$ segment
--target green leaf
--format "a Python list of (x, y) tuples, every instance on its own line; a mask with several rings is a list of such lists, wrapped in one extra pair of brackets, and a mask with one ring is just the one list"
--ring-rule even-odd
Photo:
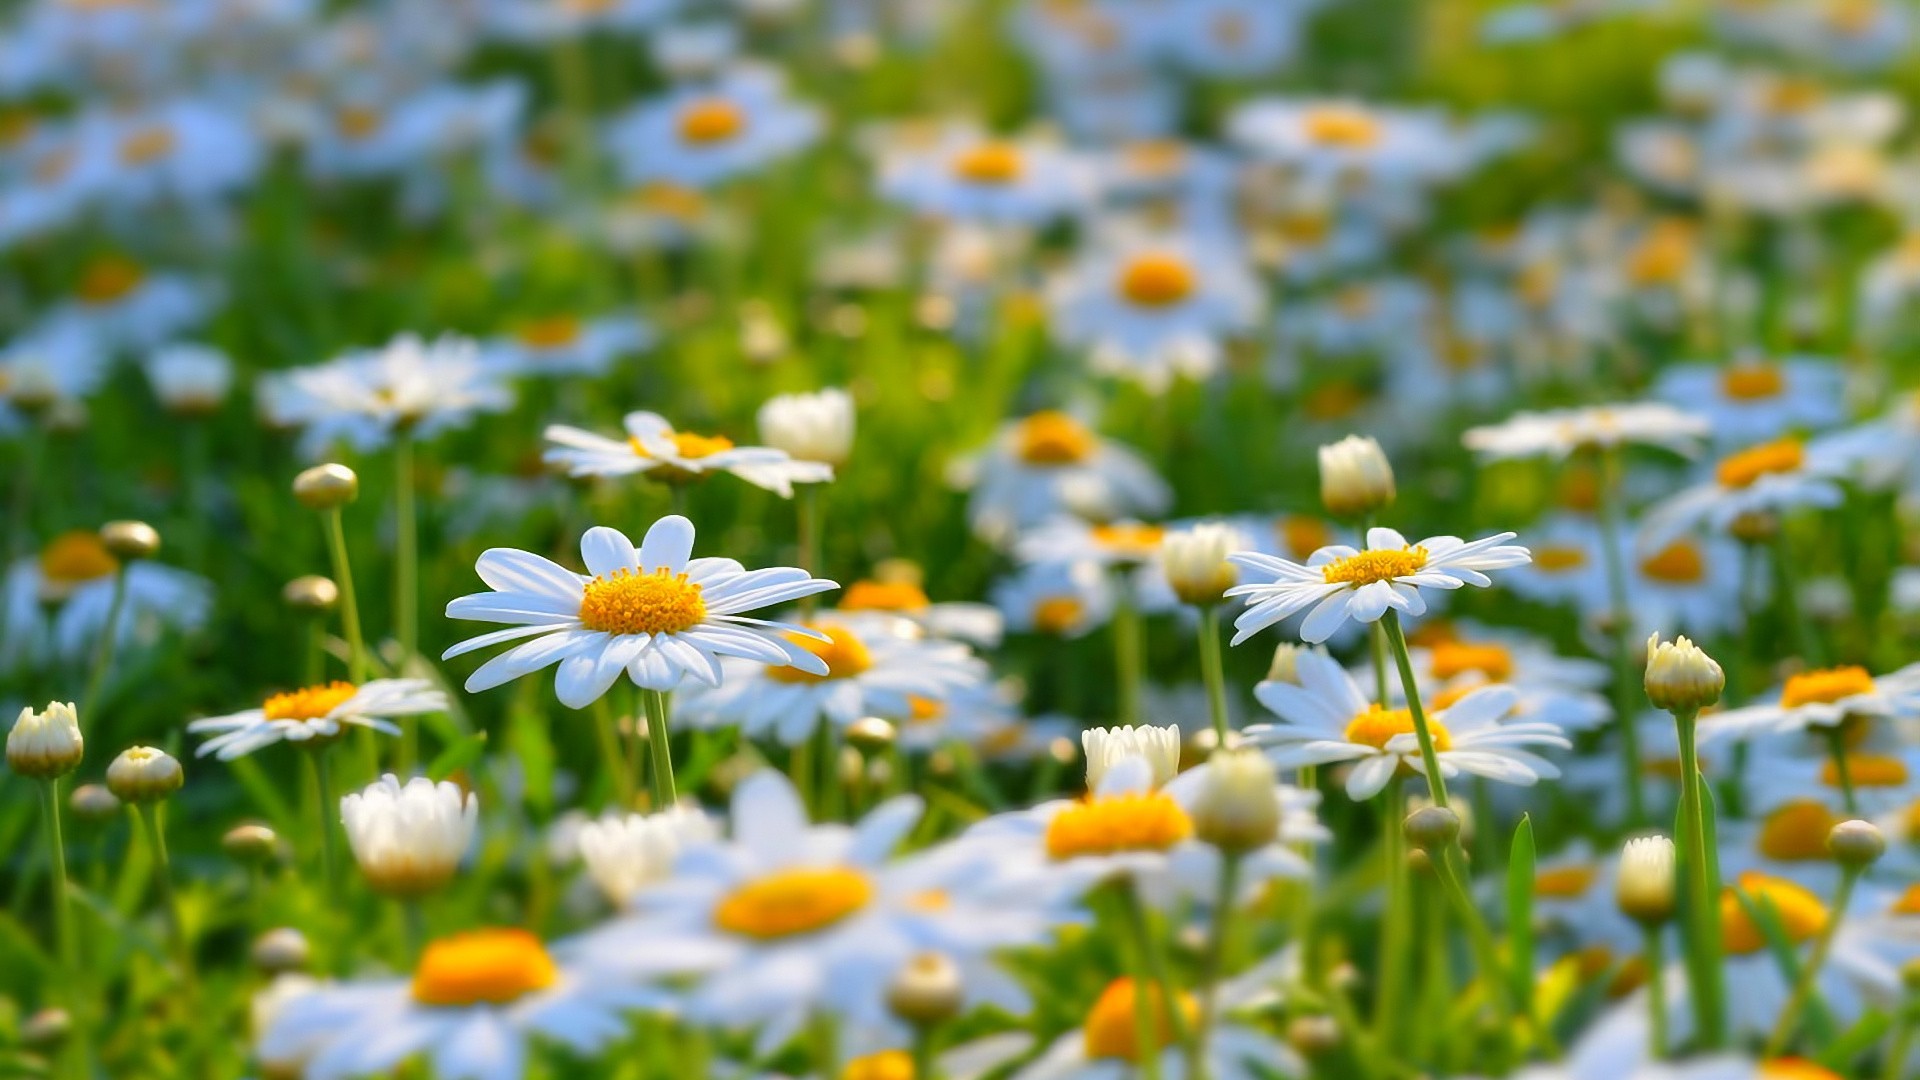
[(472, 764), (484, 750), (488, 739), (486, 732), (482, 731), (462, 738), (450, 745), (432, 760), (426, 771), (429, 777), (435, 780), (442, 780)]
[(523, 774), (525, 798), (528, 807), (541, 816), (550, 814), (553, 807), (553, 783), (555, 771), (555, 753), (544, 718), (538, 711), (531, 708), (515, 708), (510, 716), (507, 734), (507, 749), (520, 763)]
[[(1756, 898), (1745, 890), (1736, 887), (1733, 893), (1743, 909), (1759, 930), (1788, 987), (1797, 986), (1803, 970), (1796, 945), (1788, 935), (1770, 898), (1763, 896)], [(1834, 1029), (1833, 1020), (1818, 990), (1817, 984), (1810, 987), (1804, 1012), (1806, 1024), (1815, 1042), (1824, 1045), (1832, 1040)]]
[(1510, 957), (1510, 978), (1514, 1001), (1524, 1003), (1532, 999), (1534, 959), (1534, 945), (1532, 916), (1536, 871), (1536, 848), (1530, 817), (1523, 814), (1512, 838), (1506, 876), (1507, 931)]
[(1821, 1063), (1840, 1075), (1853, 1075), (1856, 1071), (1854, 1067), (1857, 1060), (1877, 1045), (1892, 1025), (1892, 1017), (1878, 1009), (1870, 1009), (1850, 1028), (1838, 1036), (1826, 1049), (1820, 1058)]

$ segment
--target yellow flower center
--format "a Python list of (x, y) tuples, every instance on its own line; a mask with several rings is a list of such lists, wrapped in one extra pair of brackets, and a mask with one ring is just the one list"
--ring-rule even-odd
[(1277, 521), (1276, 534), (1284, 548), (1298, 559), (1307, 558), (1315, 551), (1332, 543), (1333, 537), (1331, 529), (1324, 521), (1308, 515), (1288, 515)]
[[(1141, 1028), (1138, 1023), (1136, 987), (1134, 979), (1122, 977), (1109, 984), (1096, 1001), (1088, 1015), (1084, 1027), (1085, 1051), (1089, 1059), (1121, 1060), (1137, 1064), (1145, 1053), (1157, 1055), (1172, 1043), (1174, 1035), (1173, 1017), (1166, 996), (1158, 984), (1150, 984), (1145, 991), (1149, 999), (1148, 1013), (1156, 1020), (1149, 1035), (1154, 1045), (1143, 1048), (1140, 1043)], [(1198, 1017), (1197, 1004), (1191, 996), (1181, 993), (1174, 1000), (1189, 1028)]]
[(1015, 434), (1016, 453), (1026, 464), (1048, 466), (1080, 463), (1091, 456), (1096, 448), (1096, 437), (1083, 425), (1069, 414), (1056, 410), (1046, 410), (1030, 415), (1020, 422)]
[(1584, 549), (1574, 546), (1542, 546), (1534, 549), (1533, 565), (1536, 569), (1549, 573), (1562, 573), (1571, 572), (1582, 568), (1587, 564), (1588, 556)]
[(576, 318), (565, 314), (531, 320), (520, 325), (514, 336), (525, 346), (535, 349), (553, 349), (570, 345), (579, 339), (581, 331), (581, 322)]
[(1149, 177), (1165, 177), (1174, 175), (1184, 164), (1187, 158), (1187, 149), (1180, 141), (1169, 139), (1139, 141), (1129, 144), (1123, 151), (1124, 158), (1130, 168)]
[[(1846, 758), (1848, 780), (1856, 786), (1881, 787), (1904, 787), (1909, 779), (1909, 770), (1901, 759), (1891, 756), (1863, 753), (1847, 753)], [(1823, 763), (1821, 773), (1822, 783), (1830, 787), (1840, 787), (1839, 772), (1832, 758), (1828, 757)]]
[(367, 140), (378, 134), (385, 124), (384, 116), (377, 110), (366, 107), (349, 106), (338, 111), (335, 117), (335, 130), (345, 139), (356, 142)]
[(264, 704), (265, 717), (269, 720), (294, 720), (301, 721), (318, 719), (328, 716), (332, 711), (357, 693), (358, 689), (353, 683), (337, 680), (329, 684), (312, 686), (289, 692), (271, 695)]
[(886, 1050), (850, 1059), (841, 1074), (841, 1080), (915, 1080), (915, 1072), (912, 1055), (900, 1050)]
[(1024, 171), (1025, 165), (1020, 149), (1013, 144), (1003, 141), (988, 141), (969, 148), (955, 157), (951, 165), (953, 173), (963, 181), (980, 185), (1007, 185), (1019, 181)]
[(1415, 574), (1427, 564), (1428, 553), (1424, 547), (1414, 546), (1408, 548), (1369, 550), (1329, 562), (1321, 567), (1325, 583), (1344, 583), (1358, 587)]
[(1077, 628), (1084, 617), (1084, 605), (1072, 596), (1047, 597), (1035, 604), (1033, 612), (1033, 623), (1036, 630), (1047, 634), (1064, 635)]
[(1876, 688), (1873, 679), (1864, 668), (1855, 664), (1837, 667), (1812, 670), (1791, 676), (1783, 688), (1781, 702), (1782, 708), (1793, 708), (1810, 704), (1833, 704), (1852, 696), (1871, 693)]
[(1920, 882), (1908, 887), (1894, 903), (1889, 910), (1892, 914), (1903, 915), (1920, 915)]
[(686, 573), (673, 574), (664, 569), (642, 572), (624, 569), (592, 579), (585, 586), (578, 617), (585, 629), (617, 635), (681, 633), (701, 623), (707, 612), (700, 585), (689, 582)]
[(1433, 678), (1447, 680), (1462, 674), (1478, 672), (1494, 683), (1511, 679), (1514, 663), (1511, 652), (1503, 646), (1487, 643), (1444, 642), (1435, 645), (1431, 652), (1431, 667)]
[(154, 125), (134, 132), (121, 141), (118, 150), (120, 161), (126, 166), (139, 166), (156, 161), (171, 153), (177, 143), (173, 130), (163, 125)]
[(1767, 475), (1794, 472), (1804, 464), (1804, 447), (1798, 439), (1788, 438), (1753, 447), (1725, 458), (1716, 466), (1716, 480), (1723, 488), (1740, 489), (1748, 487)]
[(1760, 1080), (1842, 1080), (1841, 1075), (1815, 1063), (1799, 1058), (1780, 1058), (1761, 1063), (1758, 1073)]
[(823, 641), (796, 634), (788, 634), (791, 643), (811, 653), (826, 663), (829, 671), (824, 675), (817, 675), (793, 666), (770, 667), (766, 675), (775, 681), (791, 683), (816, 683), (831, 679), (843, 679), (855, 677), (869, 670), (873, 664), (871, 653), (862, 641), (847, 628), (835, 625), (815, 625), (810, 627), (828, 635), (829, 640)]
[(1776, 366), (1764, 364), (1746, 364), (1730, 366), (1721, 373), (1721, 390), (1727, 398), (1742, 401), (1768, 400), (1780, 396), (1785, 388), (1785, 378), (1783, 370)]
[(1785, 803), (1768, 815), (1761, 826), (1756, 846), (1762, 855), (1777, 861), (1825, 861), (1829, 856), (1826, 846), (1828, 834), (1839, 819), (1819, 801), (1800, 799)]
[(1629, 255), (1626, 270), (1628, 276), (1634, 283), (1645, 286), (1674, 284), (1679, 279), (1689, 264), (1694, 248), (1694, 230), (1684, 222), (1666, 221), (1656, 225)]
[(876, 611), (909, 612), (922, 611), (930, 607), (930, 600), (919, 586), (910, 582), (887, 582), (868, 579), (854, 582), (845, 591), (838, 606), (842, 611)]
[(52, 582), (69, 586), (86, 583), (113, 575), (119, 568), (119, 561), (109, 552), (97, 533), (74, 529), (55, 538), (40, 553), (40, 567), (42, 576)]
[(1055, 860), (1138, 851), (1164, 851), (1189, 838), (1193, 825), (1184, 810), (1171, 796), (1158, 792), (1089, 797), (1060, 810), (1049, 823), (1046, 835), (1047, 854)]
[(737, 105), (723, 98), (709, 98), (692, 102), (679, 113), (678, 130), (683, 142), (701, 145), (709, 145), (733, 139), (742, 133), (746, 126), (746, 117)]
[(1587, 866), (1568, 866), (1543, 870), (1536, 874), (1535, 895), (1564, 899), (1571, 899), (1585, 895), (1597, 877), (1597, 869)]
[(1143, 560), (1152, 557), (1160, 548), (1165, 532), (1164, 526), (1138, 523), (1099, 524), (1091, 529), (1092, 536), (1097, 545), (1110, 552), (1132, 559)]
[[(1347, 742), (1366, 745), (1384, 751), (1394, 736), (1415, 734), (1411, 711), (1407, 709), (1384, 709), (1376, 704), (1355, 715), (1346, 728), (1343, 737)], [(1443, 724), (1429, 716), (1427, 725), (1436, 753), (1451, 749), (1450, 734)]]
[(1367, 148), (1378, 142), (1380, 135), (1380, 125), (1376, 119), (1361, 109), (1339, 106), (1312, 109), (1304, 118), (1305, 131), (1309, 138), (1322, 145), (1351, 148)]
[(865, 907), (873, 896), (873, 884), (860, 872), (842, 867), (792, 869), (780, 871), (739, 886), (721, 901), (713, 913), (716, 926), (729, 932), (758, 939), (775, 939), (810, 933), (838, 923)]
[(1596, 511), (1599, 505), (1600, 481), (1596, 469), (1575, 465), (1565, 470), (1560, 478), (1556, 494), (1561, 505), (1569, 509), (1590, 513)]
[[(1738, 887), (1757, 908), (1763, 909), (1770, 903), (1781, 927), (1790, 942), (1797, 944), (1810, 939), (1822, 930), (1829, 916), (1826, 906), (1810, 891), (1792, 881), (1750, 871), (1739, 875)], [(1733, 888), (1723, 891), (1721, 902), (1721, 919), (1724, 948), (1729, 952), (1742, 955), (1754, 954), (1766, 945), (1766, 936), (1749, 916)]]
[(1679, 540), (1641, 561), (1640, 568), (1642, 575), (1648, 579), (1670, 584), (1693, 584), (1702, 581), (1705, 575), (1704, 557), (1698, 545), (1686, 540)]
[(937, 700), (916, 695), (910, 695), (908, 699), (908, 714), (905, 719), (910, 724), (927, 724), (935, 722), (944, 717), (946, 709), (943, 703)]
[(1136, 306), (1150, 308), (1168, 307), (1180, 303), (1192, 294), (1196, 286), (1196, 273), (1188, 262), (1180, 257), (1163, 253), (1139, 255), (1127, 263), (1119, 275), (1116, 286), (1121, 296)]
[(427, 946), (414, 973), (411, 990), (414, 1001), (427, 1006), (465, 1007), (480, 1004), (506, 1004), (553, 985), (560, 975), (557, 966), (534, 934), (518, 929), (488, 929), (459, 934), (434, 941)]
[(76, 294), (82, 302), (96, 305), (113, 303), (132, 293), (144, 281), (145, 273), (138, 264), (120, 256), (105, 256), (95, 260), (86, 267), (76, 288)]

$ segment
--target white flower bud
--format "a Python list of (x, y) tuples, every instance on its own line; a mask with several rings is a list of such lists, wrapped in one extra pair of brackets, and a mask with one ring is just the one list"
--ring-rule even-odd
[(1276, 646), (1267, 674), (1267, 681), (1280, 682), (1298, 685), (1297, 660), (1302, 653), (1313, 650), (1317, 647), (1288, 642), (1284, 642)]
[(960, 970), (951, 958), (941, 952), (918, 953), (902, 967), (886, 990), (886, 1004), (896, 1016), (912, 1025), (927, 1026), (940, 1024), (959, 1014), (965, 1002), (965, 988)]
[(356, 793), (341, 798), (340, 810), (352, 853), (370, 887), (384, 895), (407, 897), (432, 893), (450, 880), (473, 840), (477, 821), (477, 798), (451, 782), (436, 783), (422, 776), (411, 779), (404, 786), (390, 773)]
[(1160, 727), (1142, 725), (1134, 727), (1091, 728), (1082, 732), (1082, 748), (1086, 763), (1086, 783), (1089, 790), (1096, 789), (1110, 767), (1128, 757), (1139, 757), (1146, 761), (1151, 769), (1153, 786), (1159, 787), (1178, 773), (1182, 739), (1177, 725)]
[(208, 346), (193, 344), (176, 344), (161, 348), (149, 360), (146, 371), (156, 397), (168, 411), (186, 415), (204, 415), (217, 411), (229, 392), (233, 377), (232, 363), (225, 354)]
[(1394, 475), (1390, 462), (1377, 442), (1371, 437), (1350, 435), (1341, 440), (1318, 448), (1322, 502), (1328, 511), (1338, 516), (1355, 516), (1379, 510), (1392, 504), (1396, 495)]
[(1624, 847), (1619, 862), (1616, 887), (1616, 899), (1621, 912), (1646, 925), (1660, 924), (1671, 918), (1675, 909), (1676, 852), (1674, 843), (1668, 837), (1656, 835), (1630, 839)]
[(1657, 632), (1649, 637), (1647, 645), (1648, 654), (1644, 683), (1649, 698), (1655, 706), (1670, 712), (1694, 712), (1718, 702), (1725, 682), (1724, 672), (1716, 662), (1683, 635), (1671, 643), (1660, 643)]
[(106, 773), (107, 786), (114, 795), (128, 803), (150, 803), (164, 799), (180, 789), (184, 782), (183, 769), (177, 760), (165, 752), (151, 747), (136, 746), (123, 751), (109, 766)]
[(1250, 748), (1219, 750), (1208, 761), (1206, 778), (1190, 811), (1196, 837), (1228, 853), (1246, 853), (1273, 843), (1278, 836), (1282, 813), (1275, 769), (1262, 753)]
[(1228, 555), (1249, 546), (1237, 530), (1226, 524), (1208, 522), (1165, 535), (1159, 553), (1164, 574), (1172, 590), (1183, 602), (1198, 606), (1208, 606), (1221, 602), (1226, 590), (1238, 582), (1237, 568), (1226, 561)]
[(80, 731), (74, 704), (51, 701), (44, 711), (36, 712), (30, 708), (23, 708), (6, 741), (7, 766), (18, 775), (39, 779), (55, 779), (72, 771), (82, 761), (84, 740)]
[(643, 889), (667, 878), (681, 851), (690, 845), (715, 839), (718, 834), (710, 817), (695, 807), (679, 806), (652, 815), (612, 815), (581, 825), (577, 839), (579, 852), (590, 878), (615, 907), (624, 907)]
[(1847, 867), (1864, 868), (1879, 860), (1886, 850), (1886, 841), (1880, 829), (1871, 822), (1857, 819), (1839, 822), (1831, 828), (1825, 845), (1836, 861)]
[(852, 397), (844, 390), (828, 389), (813, 393), (779, 395), (762, 404), (756, 417), (763, 442), (799, 460), (825, 463), (837, 467), (844, 465), (850, 456), (855, 429), (855, 415)]

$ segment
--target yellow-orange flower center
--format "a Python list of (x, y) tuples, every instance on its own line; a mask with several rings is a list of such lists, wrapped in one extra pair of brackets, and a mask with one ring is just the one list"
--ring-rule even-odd
[(1728, 367), (1722, 372), (1720, 381), (1723, 394), (1728, 398), (1740, 401), (1755, 401), (1772, 399), (1781, 395), (1785, 388), (1785, 374), (1779, 366), (1764, 364), (1743, 364)]
[(82, 302), (95, 305), (113, 303), (129, 295), (144, 281), (145, 273), (139, 265), (123, 257), (108, 256), (95, 259), (84, 269), (75, 293)]
[(1704, 557), (1698, 545), (1686, 540), (1679, 540), (1641, 561), (1640, 569), (1643, 576), (1652, 580), (1670, 584), (1689, 584), (1701, 582), (1705, 575)]
[(723, 98), (707, 98), (690, 103), (678, 114), (678, 130), (683, 142), (705, 145), (717, 143), (736, 138), (745, 129), (747, 118), (736, 104)]
[(1669, 285), (1678, 281), (1690, 262), (1694, 248), (1694, 230), (1684, 222), (1666, 221), (1655, 225), (1628, 256), (1626, 273), (1634, 283), (1645, 286)]
[(1796, 439), (1789, 438), (1756, 446), (1729, 456), (1716, 465), (1716, 480), (1723, 488), (1740, 489), (1748, 487), (1767, 475), (1789, 473), (1800, 469), (1804, 462), (1804, 446)]
[(1536, 569), (1549, 573), (1561, 573), (1575, 571), (1587, 565), (1588, 557), (1584, 549), (1574, 546), (1541, 546), (1533, 549), (1533, 565)]
[(515, 332), (515, 336), (523, 345), (535, 349), (554, 349), (572, 344), (579, 339), (581, 331), (580, 319), (567, 315), (559, 315), (530, 320), (521, 324)]
[(353, 683), (337, 680), (328, 684), (312, 686), (270, 696), (264, 704), (263, 710), (267, 720), (292, 720), (301, 721), (319, 719), (327, 716), (336, 708), (354, 696), (358, 689)]
[(930, 606), (930, 601), (922, 588), (910, 582), (881, 581), (866, 579), (851, 583), (843, 594), (838, 607), (844, 611), (876, 611), (909, 612), (923, 611)]
[(1021, 460), (1030, 465), (1063, 465), (1079, 463), (1091, 456), (1097, 446), (1095, 436), (1082, 424), (1067, 413), (1056, 410), (1043, 410), (1027, 417), (1020, 422), (1015, 434), (1015, 449)]
[(342, 109), (335, 115), (335, 129), (342, 137), (350, 141), (363, 141), (376, 135), (385, 125), (384, 115), (372, 108), (351, 106)]
[(915, 1080), (915, 1070), (911, 1055), (902, 1050), (886, 1050), (851, 1059), (841, 1072), (841, 1080)]
[(1101, 548), (1126, 558), (1141, 560), (1152, 558), (1158, 551), (1165, 536), (1165, 528), (1159, 525), (1136, 523), (1111, 523), (1094, 526), (1091, 530), (1092, 537)]
[(678, 633), (693, 628), (707, 616), (701, 586), (690, 582), (684, 573), (675, 574), (663, 569), (643, 572), (623, 569), (593, 579), (585, 585), (578, 618), (587, 630), (622, 635)]
[(411, 991), (415, 1002), (430, 1006), (463, 1007), (479, 1004), (506, 1004), (553, 985), (559, 977), (559, 969), (535, 935), (519, 929), (490, 929), (464, 933), (434, 941), (425, 948), (413, 977)]
[(1816, 1063), (1799, 1058), (1779, 1058), (1760, 1063), (1758, 1075), (1761, 1080), (1843, 1080), (1840, 1074)]
[(118, 148), (118, 155), (123, 164), (129, 166), (139, 166), (159, 160), (172, 152), (177, 142), (173, 130), (163, 125), (154, 125), (134, 132), (122, 140)]
[(873, 885), (866, 876), (848, 867), (786, 869), (738, 886), (718, 904), (714, 914), (715, 925), (728, 932), (759, 939), (774, 939), (809, 933), (832, 926), (864, 908), (873, 897)]
[(1399, 549), (1366, 550), (1325, 564), (1321, 567), (1325, 583), (1345, 583), (1357, 587), (1415, 574), (1425, 566), (1428, 560), (1428, 551), (1420, 545)]
[(1790, 676), (1782, 691), (1781, 704), (1782, 708), (1793, 708), (1810, 704), (1833, 704), (1852, 696), (1871, 693), (1875, 688), (1873, 679), (1864, 668), (1855, 664), (1837, 667), (1811, 670)]
[(1322, 145), (1352, 148), (1367, 148), (1378, 142), (1381, 130), (1379, 122), (1366, 111), (1353, 107), (1334, 106), (1315, 109), (1307, 113), (1303, 122), (1306, 133), (1310, 139)]
[(1079, 626), (1085, 614), (1084, 605), (1077, 599), (1067, 596), (1046, 597), (1034, 605), (1033, 623), (1036, 630), (1043, 633), (1061, 635), (1069, 633)]
[[(1795, 882), (1751, 871), (1740, 875), (1736, 886), (1757, 908), (1764, 909), (1770, 904), (1781, 928), (1790, 942), (1797, 944), (1810, 939), (1823, 929), (1829, 916), (1827, 909), (1815, 894)], [(1766, 937), (1745, 909), (1732, 887), (1722, 893), (1720, 912), (1724, 947), (1729, 952), (1746, 956), (1766, 946)]]
[(1889, 909), (1892, 914), (1909, 916), (1920, 915), (1920, 883), (1916, 883), (1907, 887), (1905, 891), (1896, 899)]
[(1434, 678), (1444, 680), (1468, 673), (1478, 673), (1495, 682), (1502, 682), (1511, 678), (1514, 666), (1513, 656), (1507, 648), (1495, 643), (1439, 642), (1431, 649), (1431, 670)]
[(1025, 165), (1020, 149), (1013, 144), (1003, 141), (986, 141), (959, 153), (952, 161), (952, 171), (959, 178), (970, 183), (984, 185), (1007, 185), (1018, 181), (1024, 173)]
[(1047, 854), (1055, 860), (1138, 851), (1165, 851), (1191, 836), (1193, 823), (1177, 801), (1160, 791), (1106, 796), (1092, 796), (1063, 808), (1050, 820), (1046, 835)]
[(96, 532), (76, 530), (58, 535), (42, 550), (39, 561), (42, 576), (51, 582), (69, 586), (82, 584), (110, 576), (118, 571), (120, 563), (109, 551)]
[(1137, 1064), (1145, 1053), (1157, 1055), (1173, 1042), (1175, 1028), (1170, 1004), (1177, 1005), (1187, 1026), (1191, 1026), (1198, 1017), (1197, 1004), (1191, 996), (1181, 993), (1169, 1004), (1159, 984), (1149, 984), (1144, 991), (1148, 999), (1147, 1013), (1154, 1019), (1153, 1030), (1146, 1033), (1152, 1041), (1152, 1046), (1142, 1047), (1136, 984), (1133, 979), (1122, 977), (1109, 984), (1101, 994), (1088, 1014), (1083, 1030), (1087, 1057), (1096, 1060), (1120, 1060)]
[(1828, 834), (1839, 819), (1823, 804), (1814, 800), (1800, 799), (1787, 802), (1770, 813), (1762, 823), (1757, 842), (1758, 851), (1769, 859), (1780, 861), (1825, 861), (1829, 857), (1826, 845)]
[[(1348, 742), (1367, 745), (1383, 751), (1395, 736), (1416, 734), (1410, 709), (1385, 709), (1375, 704), (1354, 716), (1344, 731), (1344, 739)], [(1427, 726), (1436, 752), (1446, 751), (1451, 748), (1450, 734), (1444, 725), (1432, 717), (1428, 717)]]
[[(1845, 757), (1848, 779), (1853, 785), (1872, 787), (1903, 787), (1909, 782), (1909, 769), (1900, 758), (1884, 755), (1864, 753), (1847, 753)], [(1823, 762), (1820, 776), (1823, 784), (1836, 788), (1840, 786), (1839, 771), (1831, 756)]]
[(797, 634), (786, 635), (792, 644), (811, 653), (826, 663), (829, 671), (824, 675), (817, 675), (793, 666), (775, 666), (768, 669), (767, 676), (775, 681), (793, 683), (816, 683), (832, 679), (852, 678), (869, 670), (874, 662), (868, 647), (849, 629), (836, 625), (815, 625), (810, 628), (827, 635), (829, 640), (823, 641)]
[(1167, 253), (1149, 253), (1132, 258), (1122, 269), (1115, 284), (1119, 292), (1128, 302), (1140, 307), (1159, 308), (1175, 305), (1189, 297), (1195, 290), (1197, 278), (1194, 268), (1184, 259)]
[(1562, 899), (1576, 898), (1585, 895), (1598, 876), (1594, 867), (1576, 865), (1541, 870), (1536, 874), (1535, 889), (1536, 895)]

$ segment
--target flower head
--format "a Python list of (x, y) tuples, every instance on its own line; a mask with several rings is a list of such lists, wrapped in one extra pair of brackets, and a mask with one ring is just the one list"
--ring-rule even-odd
[(68, 773), (78, 766), (82, 758), (84, 741), (80, 731), (74, 704), (51, 701), (43, 712), (24, 707), (6, 739), (6, 759), (9, 768), (17, 774), (37, 779), (55, 779)]
[(451, 782), (436, 782), (416, 776), (403, 785), (390, 773), (361, 791), (343, 796), (339, 809), (353, 855), (371, 889), (393, 896), (420, 896), (437, 890), (450, 880), (473, 840), (478, 814), (477, 798)]
[(1089, 789), (1097, 789), (1110, 768), (1119, 761), (1135, 757), (1142, 759), (1150, 766), (1152, 782), (1156, 787), (1170, 780), (1179, 769), (1181, 734), (1177, 724), (1160, 727), (1143, 725), (1130, 727), (1091, 728), (1083, 732), (1081, 738), (1086, 764), (1086, 781)]
[(767, 445), (784, 452), (795, 460), (822, 463), (836, 468), (844, 465), (850, 456), (855, 426), (853, 399), (844, 389), (827, 389), (812, 393), (790, 394), (774, 397), (762, 405), (757, 415), (759, 431)]
[(1391, 464), (1377, 441), (1370, 437), (1350, 435), (1337, 442), (1321, 446), (1318, 451), (1322, 502), (1328, 512), (1338, 516), (1353, 516), (1371, 513), (1391, 505), (1396, 496), (1395, 479)]
[(1649, 637), (1647, 645), (1648, 657), (1644, 682), (1649, 699), (1659, 708), (1671, 711), (1695, 711), (1717, 703), (1725, 683), (1724, 673), (1715, 661), (1683, 635), (1669, 643), (1660, 642), (1657, 633)]

